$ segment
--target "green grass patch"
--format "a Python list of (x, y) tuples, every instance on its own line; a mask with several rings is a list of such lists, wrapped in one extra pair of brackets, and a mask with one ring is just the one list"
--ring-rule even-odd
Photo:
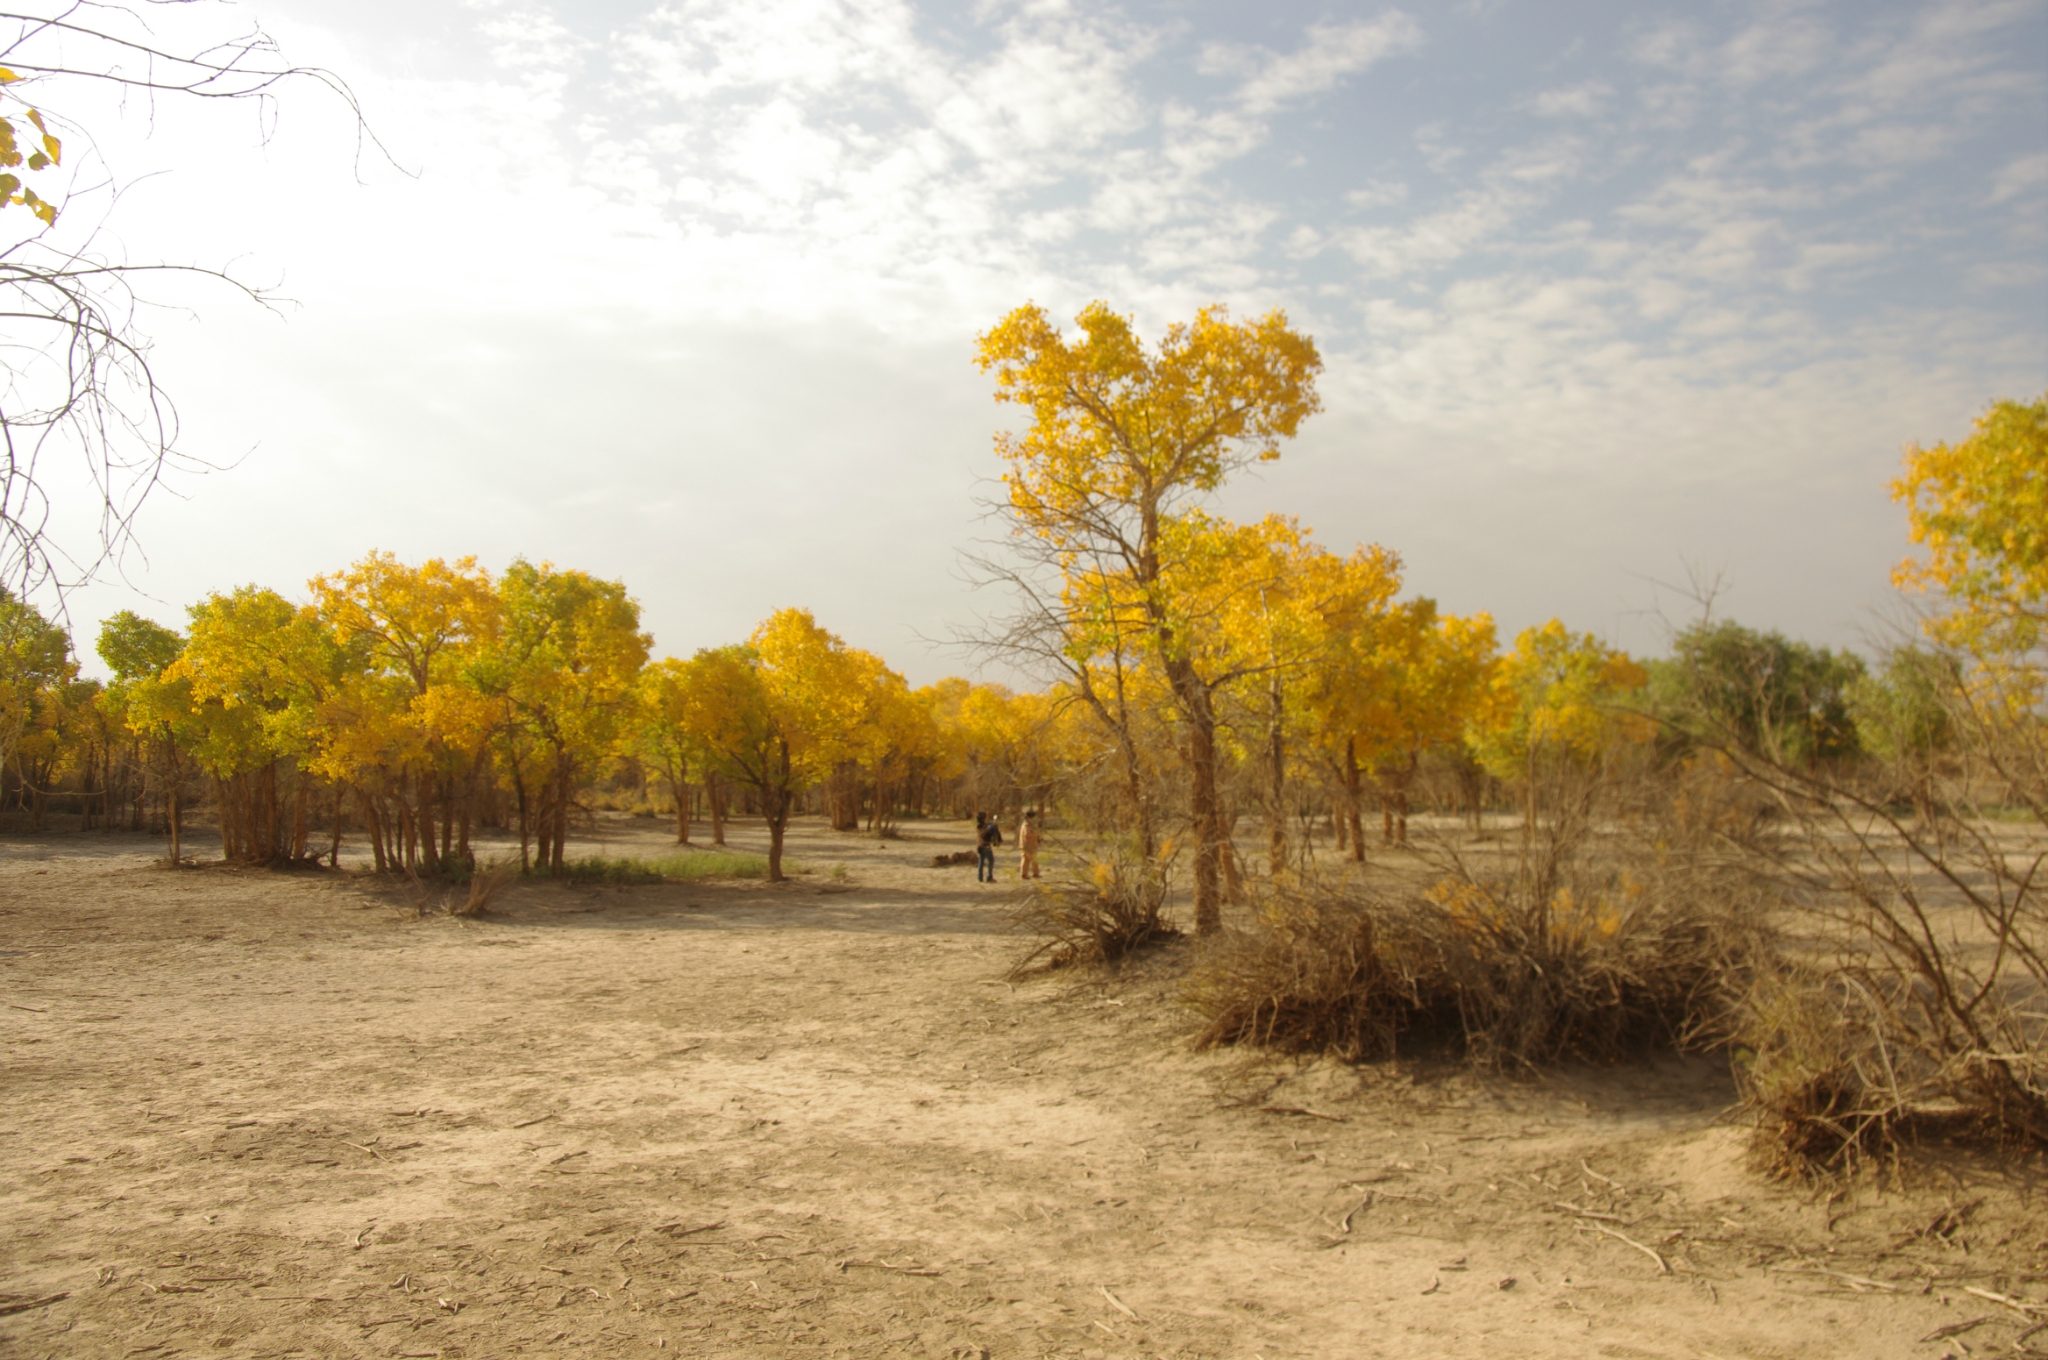
[[(768, 863), (766, 856), (715, 850), (656, 857), (629, 857), (593, 856), (566, 861), (563, 876), (576, 881), (630, 884), (695, 881), (721, 878), (758, 879), (767, 877)], [(795, 861), (784, 859), (784, 875), (799, 875), (809, 871)]]

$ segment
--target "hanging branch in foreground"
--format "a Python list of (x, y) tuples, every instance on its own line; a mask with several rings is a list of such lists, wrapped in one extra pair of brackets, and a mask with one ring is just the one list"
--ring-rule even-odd
[(138, 326), (138, 282), (150, 274), (185, 275), (223, 284), (262, 305), (279, 301), (265, 290), (206, 266), (128, 263), (98, 250), (98, 227), (59, 235), (58, 221), (97, 199), (104, 219), (119, 199), (110, 175), (81, 183), (74, 156), (69, 183), (56, 183), (68, 142), (92, 145), (89, 135), (31, 96), (75, 90), (89, 81), (146, 98), (150, 117), (158, 95), (255, 102), (263, 140), (274, 124), (276, 92), (287, 84), (312, 82), (340, 99), (355, 122), (359, 144), (377, 144), (347, 83), (324, 69), (290, 64), (261, 26), (181, 45), (160, 37), (149, 21), (214, 9), (213, 0), (142, 0), (121, 4), (75, 2), (0, 11), (0, 225), (12, 224), (21, 235), (0, 234), (0, 584), (20, 595), (49, 585), (60, 592), (90, 580), (133, 545), (136, 517), (147, 496), (175, 469), (202, 470), (207, 462), (179, 451), (176, 412), (152, 369), (149, 339)]

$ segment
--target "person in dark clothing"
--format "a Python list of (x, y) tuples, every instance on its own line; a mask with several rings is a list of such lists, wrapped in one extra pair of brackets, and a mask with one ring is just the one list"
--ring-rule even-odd
[(997, 817), (986, 813), (977, 813), (977, 882), (996, 882), (995, 850), (1003, 841)]

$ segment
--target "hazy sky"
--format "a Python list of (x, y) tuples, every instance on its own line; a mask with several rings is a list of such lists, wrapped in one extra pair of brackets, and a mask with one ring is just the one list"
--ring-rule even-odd
[(1689, 605), (1651, 582), (1724, 571), (1724, 613), (1824, 642), (1855, 642), (1906, 543), (1884, 489), (1906, 441), (1957, 438), (1989, 400), (2048, 388), (2048, 3), (1473, 3), (1406, 6), (1198, 3), (933, 5), (877, 0), (262, 0), (248, 6), (296, 58), (345, 74), (399, 168), (356, 151), (340, 107), (310, 88), (285, 94), (267, 139), (250, 109), (72, 105), (126, 190), (100, 230), (126, 257), (226, 264), (293, 300), (275, 316), (221, 292), (178, 289), (144, 319), (193, 452), (232, 469), (178, 480), (145, 514), (129, 580), (73, 599), (81, 634), (121, 606), (174, 622), (203, 593), (255, 580), (287, 591), (366, 552), (545, 558), (627, 581), (665, 652), (736, 640), (772, 608), (797, 603), (922, 683), (965, 664), (922, 643), (984, 606), (956, 578), (997, 465), (989, 435), (1003, 416), (971, 362), (974, 335), (1027, 299), (1065, 317), (1101, 297), (1153, 332), (1213, 300), (1250, 314), (1281, 305), (1323, 348), (1325, 410), (1279, 462), (1222, 497), (1229, 514), (1296, 513), (1334, 548), (1375, 540), (1405, 556), (1410, 589), (1515, 629), (1554, 616), (1648, 652)]

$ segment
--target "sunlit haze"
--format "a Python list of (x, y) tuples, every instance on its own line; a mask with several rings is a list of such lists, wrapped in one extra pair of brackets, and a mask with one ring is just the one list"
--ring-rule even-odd
[(626, 581), (663, 653), (735, 641), (773, 609), (795, 603), (921, 683), (969, 664), (933, 641), (985, 608), (957, 572), (1000, 470), (990, 436), (1005, 417), (971, 360), (975, 335), (1028, 299), (1065, 318), (1098, 297), (1135, 316), (1148, 337), (1213, 300), (1246, 315), (1280, 307), (1322, 347), (1324, 406), (1279, 462), (1227, 489), (1226, 513), (1297, 513), (1331, 547), (1378, 541), (1404, 555), (1409, 589), (1514, 629), (1551, 617), (1654, 653), (1689, 571), (1724, 575), (1723, 613), (1833, 645), (1862, 637), (1905, 545), (1904, 516), (1885, 494), (1905, 442), (1958, 438), (1988, 402), (2048, 387), (2048, 7), (2040, 3), (1253, 5), (1196, 3), (915, 5), (882, 0), (594, 0), (590, 3), (270, 0), (245, 6), (295, 59), (343, 74), (390, 157), (362, 148), (342, 105), (311, 86), (285, 92), (267, 121), (247, 106), (68, 106), (125, 190), (98, 230), (127, 259), (223, 265), (287, 298), (273, 314), (225, 290), (169, 285), (142, 320), (191, 453), (222, 470), (177, 476), (149, 505), (124, 574), (69, 601), (84, 652), (99, 617), (125, 607), (176, 625), (201, 595), (253, 580), (301, 596), (305, 580), (380, 547), (407, 559), (472, 554), (496, 569), (520, 554)]

